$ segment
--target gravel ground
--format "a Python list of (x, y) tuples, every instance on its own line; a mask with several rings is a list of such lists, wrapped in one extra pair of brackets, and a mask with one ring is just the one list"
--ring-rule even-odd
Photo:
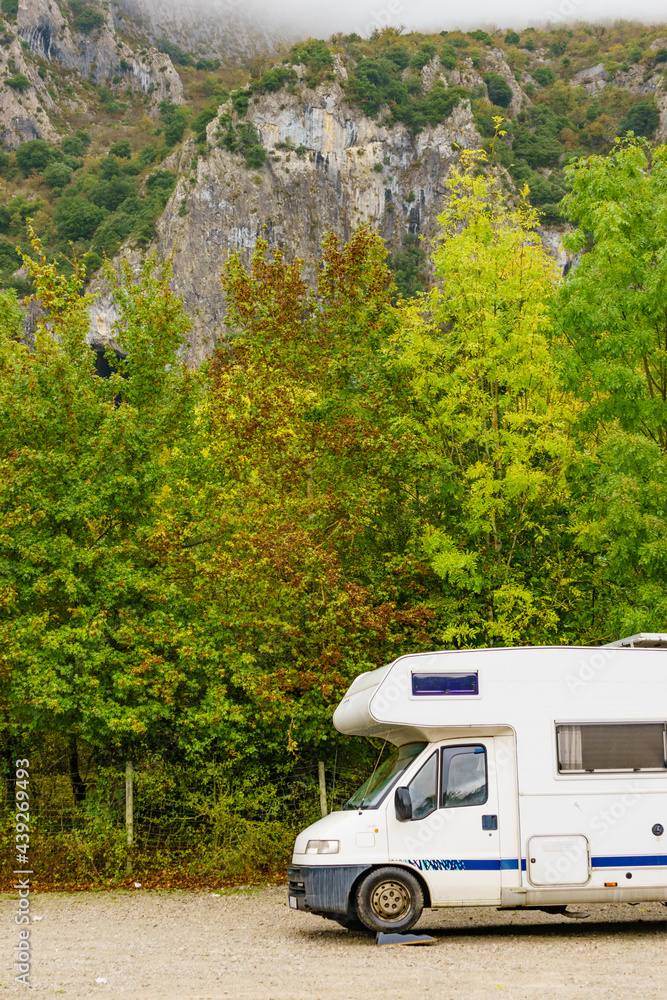
[[(437, 942), (421, 947), (377, 947), (373, 936), (348, 932), (332, 922), (288, 909), (284, 886), (224, 894), (167, 892), (44, 894), (33, 899), (33, 954), (31, 988), (49, 996), (176, 1000), (234, 997), (240, 1000), (362, 1000), (379, 996), (392, 1000), (486, 1000), (495, 995), (511, 1000), (603, 1000), (656, 1000), (667, 997), (667, 909), (660, 904), (572, 907), (572, 912), (591, 914), (585, 921), (535, 912), (498, 912), (489, 908), (427, 911), (416, 929), (431, 931)], [(14, 983), (11, 954), (18, 938), (13, 897), (0, 897), (2, 948), (0, 997), (26, 995), (24, 987)]]

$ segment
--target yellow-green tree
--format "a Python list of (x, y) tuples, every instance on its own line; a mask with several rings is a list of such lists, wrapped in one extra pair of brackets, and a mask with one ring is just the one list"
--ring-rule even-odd
[(442, 581), (442, 599), (451, 616), (442, 640), (469, 644), (543, 642), (561, 635), (581, 594), (575, 583), (578, 560), (568, 536), (568, 506), (572, 498), (567, 476), (574, 449), (568, 432), (574, 403), (561, 389), (548, 340), (551, 324), (550, 303), (559, 279), (556, 265), (543, 248), (536, 230), (539, 218), (526, 201), (526, 190), (514, 208), (503, 195), (499, 181), (484, 171), (484, 153), (464, 153), (460, 166), (450, 174), (446, 206), (439, 220), (443, 230), (434, 250), (435, 288), (420, 301), (403, 307), (401, 332), (396, 336), (397, 368), (409, 375), (410, 389), (405, 401), (405, 418), (422, 444), (411, 482), (413, 503), (419, 508), (420, 528), (414, 542)]

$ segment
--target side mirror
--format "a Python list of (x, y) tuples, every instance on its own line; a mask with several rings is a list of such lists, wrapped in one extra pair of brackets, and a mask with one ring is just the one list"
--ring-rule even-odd
[(396, 789), (394, 801), (396, 818), (401, 822), (412, 820), (412, 803), (409, 788), (402, 786)]

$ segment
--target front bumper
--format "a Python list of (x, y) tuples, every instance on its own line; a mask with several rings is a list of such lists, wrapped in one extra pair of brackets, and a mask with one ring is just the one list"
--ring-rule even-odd
[(368, 865), (340, 866), (321, 865), (308, 866), (293, 865), (288, 868), (288, 891), (289, 905), (293, 908), (315, 913), (323, 913), (346, 914), (350, 906), (350, 895), (352, 887), (360, 875), (372, 867)]

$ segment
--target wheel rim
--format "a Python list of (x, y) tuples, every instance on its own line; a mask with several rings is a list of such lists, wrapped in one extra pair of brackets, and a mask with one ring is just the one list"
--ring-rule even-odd
[(375, 915), (381, 919), (388, 921), (396, 921), (400, 919), (409, 911), (412, 902), (410, 893), (406, 886), (399, 881), (393, 880), (386, 880), (379, 883), (372, 892), (371, 899), (371, 907)]

